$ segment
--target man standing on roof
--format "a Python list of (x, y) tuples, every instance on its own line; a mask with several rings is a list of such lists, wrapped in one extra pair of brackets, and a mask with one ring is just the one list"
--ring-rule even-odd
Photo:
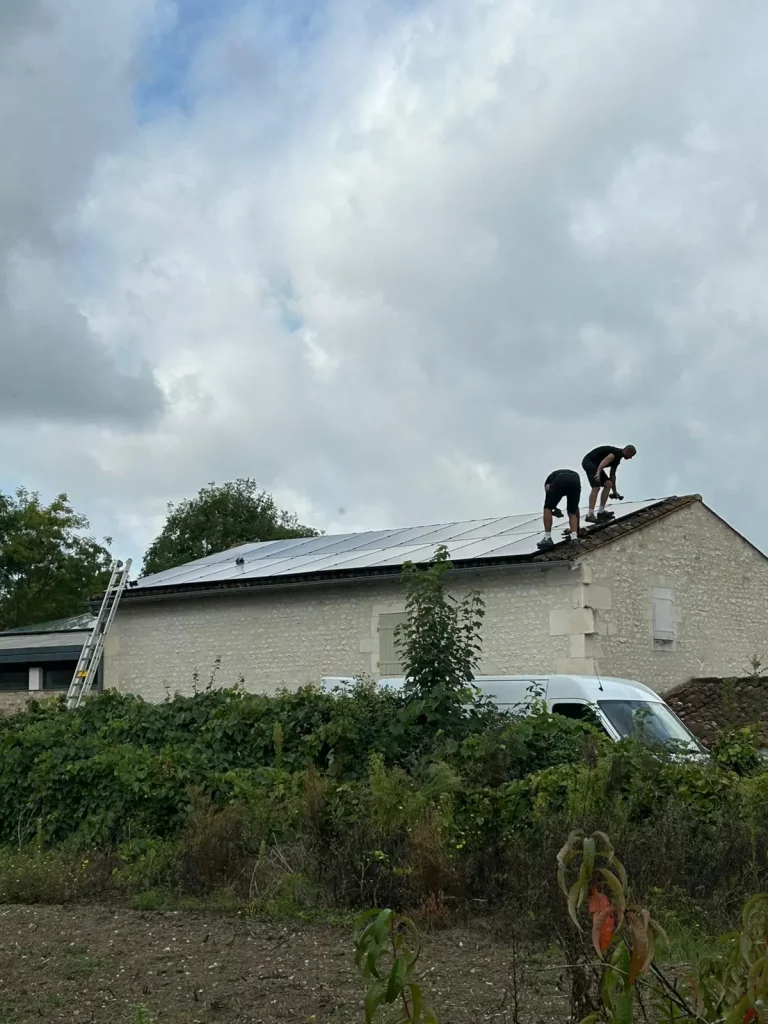
[[(582, 465), (591, 487), (588, 512), (586, 521), (592, 523), (613, 517), (613, 512), (607, 511), (606, 506), (609, 496), (621, 500), (616, 488), (616, 473), (621, 459), (632, 459), (636, 454), (636, 446), (628, 445), (622, 448), (605, 445), (594, 449), (584, 457)], [(596, 500), (602, 487), (599, 511), (595, 514)]]
[(567, 510), (570, 530), (569, 539), (573, 542), (577, 542), (579, 538), (581, 483), (578, 473), (569, 469), (561, 469), (550, 473), (545, 482), (545, 497), (543, 517), (545, 534), (543, 539), (536, 546), (541, 550), (548, 550), (555, 546), (551, 534), (554, 515), (563, 516), (558, 506), (563, 497), (567, 498)]

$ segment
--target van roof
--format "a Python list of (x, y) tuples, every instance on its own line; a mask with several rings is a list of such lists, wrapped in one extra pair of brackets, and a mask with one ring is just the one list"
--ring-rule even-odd
[[(555, 674), (506, 675), (480, 675), (475, 677), (474, 683), (484, 694), (495, 696), (500, 703), (517, 703), (526, 698), (529, 688), (538, 684), (544, 687), (546, 699), (581, 699), (593, 702), (600, 700), (640, 700), (663, 703), (663, 699), (649, 687), (637, 681), (613, 677)], [(379, 680), (379, 685), (391, 689), (399, 689), (404, 683), (404, 677), (387, 677)], [(326, 677), (324, 684), (331, 683), (331, 678), (337, 683), (353, 681), (337, 677)]]
[(532, 675), (526, 676), (477, 676), (474, 683), (485, 693), (494, 693), (494, 687), (499, 686), (498, 698), (506, 696), (505, 691), (511, 695), (525, 691), (532, 684), (539, 683), (545, 687), (547, 699), (581, 698), (593, 701), (601, 700), (641, 700), (664, 703), (662, 698), (647, 686), (637, 681), (613, 677), (556, 674), (548, 675)]

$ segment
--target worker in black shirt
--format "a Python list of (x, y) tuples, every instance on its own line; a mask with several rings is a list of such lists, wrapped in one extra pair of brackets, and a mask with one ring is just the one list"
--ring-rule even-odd
[(562, 499), (567, 497), (567, 508), (570, 530), (569, 539), (573, 542), (578, 541), (579, 529), (581, 485), (578, 473), (568, 468), (555, 471), (548, 476), (545, 482), (545, 499), (543, 517), (545, 533), (543, 539), (536, 544), (540, 550), (547, 550), (555, 546), (551, 536), (553, 515), (562, 516), (558, 506)]
[[(621, 448), (605, 445), (594, 449), (585, 456), (582, 465), (591, 487), (588, 513), (585, 520), (592, 523), (612, 517), (613, 513), (606, 510), (608, 497), (621, 498), (616, 489), (616, 471), (622, 459), (632, 459), (636, 454), (636, 449), (632, 444)], [(599, 511), (595, 514), (596, 500), (602, 487)]]

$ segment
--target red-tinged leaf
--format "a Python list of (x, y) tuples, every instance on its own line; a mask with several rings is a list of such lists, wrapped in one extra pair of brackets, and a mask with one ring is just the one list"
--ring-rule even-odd
[(619, 880), (613, 872), (606, 868), (601, 868), (599, 872), (603, 879), (610, 889), (613, 899), (612, 901), (617, 913), (617, 919), (620, 924), (623, 920), (626, 907), (626, 901), (625, 890)]
[(600, 929), (600, 945), (601, 951), (605, 952), (611, 943), (615, 929), (615, 917), (612, 911), (607, 914), (603, 923)]
[(647, 909), (632, 914), (628, 921), (632, 940), (629, 978), (630, 986), (648, 968), (652, 954), (651, 938), (649, 934), (649, 915)]
[(741, 1024), (752, 1007), (752, 1003), (748, 995), (745, 995), (730, 1011), (725, 1019), (726, 1024)]
[(748, 1024), (752, 1021), (756, 1019), (758, 1015), (756, 1009), (752, 1007), (747, 1010), (742, 1019), (743, 1024)]
[(615, 927), (615, 916), (612, 908), (608, 908), (593, 915), (592, 939), (593, 945), (597, 953), (602, 956), (608, 948), (614, 935)]
[(605, 911), (610, 908), (610, 901), (606, 895), (595, 888), (593, 888), (590, 893), (588, 908), (591, 915)]

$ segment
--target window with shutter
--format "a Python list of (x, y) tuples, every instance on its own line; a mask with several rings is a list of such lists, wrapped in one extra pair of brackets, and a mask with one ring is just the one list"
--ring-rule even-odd
[(396, 642), (396, 627), (408, 621), (407, 612), (395, 612), (393, 613), (383, 613), (379, 615), (378, 633), (379, 637), (379, 675), (383, 677), (398, 676), (403, 674), (401, 659), (401, 654)]
[(653, 634), (654, 646), (661, 649), (672, 647), (676, 638), (674, 594), (672, 590), (664, 588), (653, 588)]

